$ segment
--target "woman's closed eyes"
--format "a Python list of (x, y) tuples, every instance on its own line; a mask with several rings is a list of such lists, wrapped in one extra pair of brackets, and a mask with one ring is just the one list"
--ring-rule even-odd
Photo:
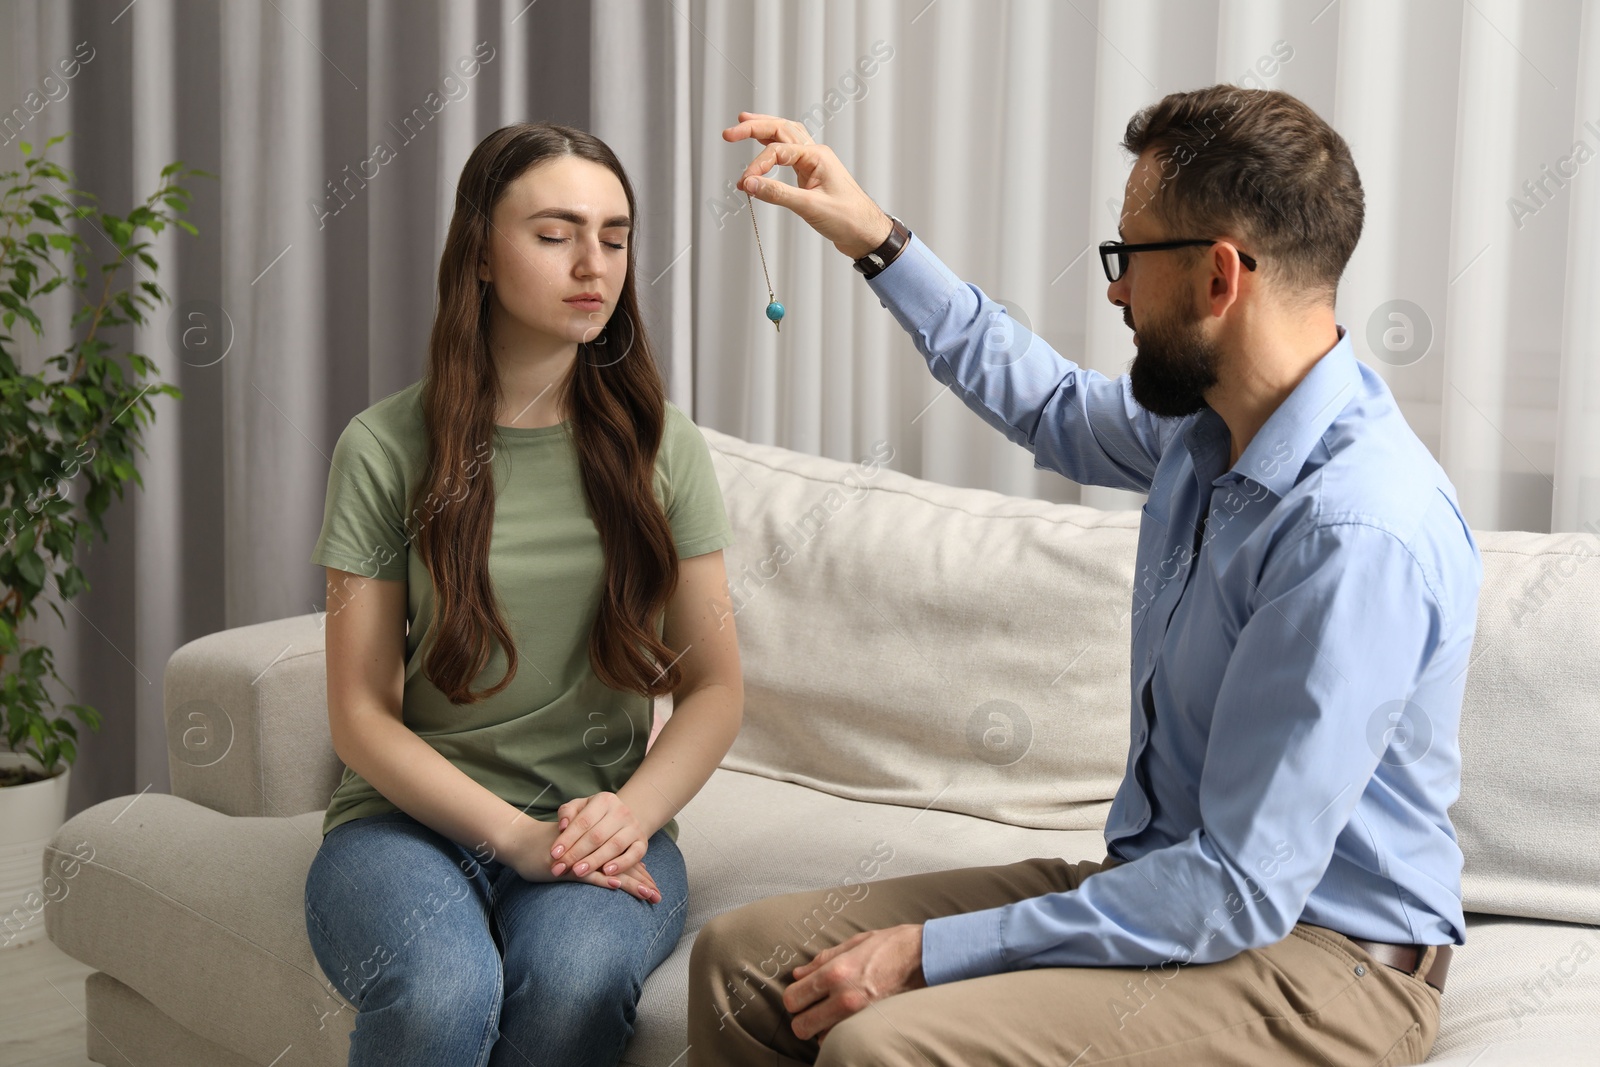
[[(568, 238), (553, 237), (544, 235), (539, 235), (539, 240), (552, 243), (564, 243)], [(601, 242), (609, 247), (618, 250), (624, 250), (626, 246), (623, 244), (608, 242)]]

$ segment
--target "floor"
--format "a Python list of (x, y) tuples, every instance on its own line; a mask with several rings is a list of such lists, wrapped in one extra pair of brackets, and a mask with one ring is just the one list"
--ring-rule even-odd
[(9, 1067), (97, 1067), (86, 1055), (85, 979), (94, 969), (76, 961), (43, 936), (28, 944), (0, 949), (0, 1005), (4, 1005), (4, 1023), (0, 1027), (0, 1062)]

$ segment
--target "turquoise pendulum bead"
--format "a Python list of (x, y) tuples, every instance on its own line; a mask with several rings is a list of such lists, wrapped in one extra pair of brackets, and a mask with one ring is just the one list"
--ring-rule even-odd
[(780, 320), (785, 316), (785, 309), (782, 304), (776, 301), (771, 285), (760, 240), (752, 199), (747, 192), (747, 202), (749, 206), (758, 249), (769, 293), (769, 303), (766, 309), (766, 316), (774, 325), (781, 334)]

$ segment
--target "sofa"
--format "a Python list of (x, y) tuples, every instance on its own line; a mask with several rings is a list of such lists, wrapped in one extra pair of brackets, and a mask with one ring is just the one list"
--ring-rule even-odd
[[(745, 727), (720, 767), (678, 819), (692, 887), (686, 930), (674, 953), (647, 979), (625, 1064), (662, 1067), (684, 1063), (687, 965), (694, 934), (710, 916), (772, 893), (850, 884), (968, 865), (1003, 863), (1034, 856), (1102, 857), (1102, 826), (1126, 755), (1131, 587), (1139, 511), (1103, 511), (936, 484), (893, 472), (894, 445), (877, 441), (853, 464), (751, 443), (705, 429), (736, 540), (725, 554), (746, 682)], [(172, 654), (163, 679), (172, 789), (112, 799), (75, 814), (50, 842), (43, 863), (60, 885), (44, 916), (51, 941), (95, 970), (86, 980), (88, 1056), (97, 1063), (151, 1067), (334, 1067), (345, 1062), (354, 1010), (317, 966), (303, 928), (303, 884), (340, 769), (327, 729), (322, 617), (311, 614), (225, 630), (190, 642)], [(1600, 542), (1590, 533), (1482, 532), (1485, 581), (1461, 724), (1462, 794), (1450, 812), (1464, 855), (1469, 934), (1449, 973), (1433, 1064), (1550, 1066), (1600, 1063), (1600, 665)]]

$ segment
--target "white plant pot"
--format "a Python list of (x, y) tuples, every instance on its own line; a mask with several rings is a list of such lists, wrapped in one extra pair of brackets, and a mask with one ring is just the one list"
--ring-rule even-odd
[[(61, 764), (59, 773), (50, 778), (21, 785), (0, 788), (0, 949), (20, 946), (39, 939), (44, 933), (44, 909), (50, 905), (44, 888), (43, 849), (65, 821), (71, 767)], [(37, 760), (23, 754), (0, 750), (0, 767), (28, 766), (38, 772), (43, 767)]]

